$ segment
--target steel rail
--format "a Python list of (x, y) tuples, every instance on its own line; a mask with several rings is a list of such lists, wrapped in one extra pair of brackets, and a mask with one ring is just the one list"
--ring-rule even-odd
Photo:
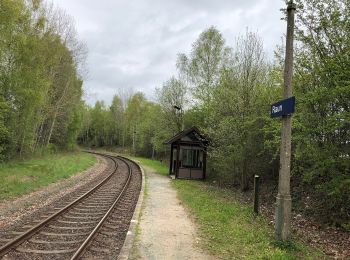
[(128, 178), (122, 190), (110, 208), (94, 229), (81, 245), (79, 248), (71, 258), (71, 260), (74, 260), (81, 256), (82, 253), (88, 244), (90, 242), (101, 227), (105, 221), (110, 215), (121, 198), (124, 194), (131, 180), (132, 172), (130, 165), (128, 164), (124, 158), (120, 157), (117, 157), (121, 160), (127, 165), (128, 171)]
[(111, 178), (115, 173), (117, 170), (119, 165), (117, 163), (112, 156), (107, 155), (93, 152), (93, 154), (97, 154), (112, 159), (115, 165), (115, 168), (111, 174), (109, 175), (98, 184), (81, 196), (63, 208), (57, 212), (48, 217), (44, 220), (17, 237), (10, 241), (0, 248), (0, 257), (2, 257), (8, 253), (11, 249), (19, 245), (38, 231), (43, 227), (50, 221), (68, 210), (85, 198), (95, 191)]

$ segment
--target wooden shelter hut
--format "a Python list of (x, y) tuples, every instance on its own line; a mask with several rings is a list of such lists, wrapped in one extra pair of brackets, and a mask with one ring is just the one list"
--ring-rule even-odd
[(197, 127), (193, 127), (186, 130), (180, 132), (175, 135), (163, 144), (171, 144), (170, 164), (169, 175), (173, 175), (177, 178), (182, 179), (206, 179), (206, 164), (207, 150), (208, 140), (202, 135)]

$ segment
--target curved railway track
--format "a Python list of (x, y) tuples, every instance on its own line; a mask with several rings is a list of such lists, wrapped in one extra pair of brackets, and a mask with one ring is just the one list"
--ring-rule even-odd
[(8, 242), (0, 248), (0, 258), (5, 259), (73, 259), (96, 258), (105, 259), (117, 256), (123, 244), (134, 209), (138, 199), (142, 178), (140, 170), (136, 164), (126, 158), (118, 157), (102, 154), (97, 154), (107, 158), (112, 161), (114, 166), (110, 168), (110, 173), (99, 183), (68, 204), (59, 208), (44, 217), (45, 219), (39, 222), (24, 226), (12, 231), (4, 239)]

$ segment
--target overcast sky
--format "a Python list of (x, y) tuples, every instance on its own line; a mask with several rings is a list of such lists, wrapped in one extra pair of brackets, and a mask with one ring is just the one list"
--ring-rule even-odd
[(247, 27), (250, 31), (256, 32), (262, 37), (267, 56), (272, 60), (274, 47), (281, 42), (281, 38), (285, 31), (285, 22), (280, 20), (281, 16), (280, 8), (285, 6), (284, 1), (279, 0), (123, 0), (52, 0), (56, 5), (63, 9), (74, 18), (79, 36), (87, 45), (89, 53), (87, 63), (89, 74), (84, 83), (85, 98), (89, 104), (93, 104), (98, 100), (103, 100), (109, 105), (114, 94), (118, 93), (119, 89), (131, 89), (144, 92), (149, 99), (155, 100), (155, 87), (161, 87), (163, 82), (176, 73), (175, 65), (177, 53), (190, 53), (192, 43), (196, 40), (201, 32), (211, 26), (215, 26), (223, 35), (227, 45), (233, 46), (234, 41), (237, 36), (245, 32)]

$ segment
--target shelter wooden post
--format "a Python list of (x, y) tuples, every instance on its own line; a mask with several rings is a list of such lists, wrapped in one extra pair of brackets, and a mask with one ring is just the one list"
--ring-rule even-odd
[(180, 165), (179, 161), (180, 157), (180, 145), (181, 144), (177, 143), (177, 150), (176, 159), (176, 163), (175, 174), (176, 178), (178, 177), (178, 173)]
[(173, 171), (172, 167), (173, 169), (173, 152), (174, 148), (173, 150), (173, 145), (171, 145), (171, 151), (170, 158), (170, 162), (169, 175), (173, 174), (172, 173), (172, 169)]

